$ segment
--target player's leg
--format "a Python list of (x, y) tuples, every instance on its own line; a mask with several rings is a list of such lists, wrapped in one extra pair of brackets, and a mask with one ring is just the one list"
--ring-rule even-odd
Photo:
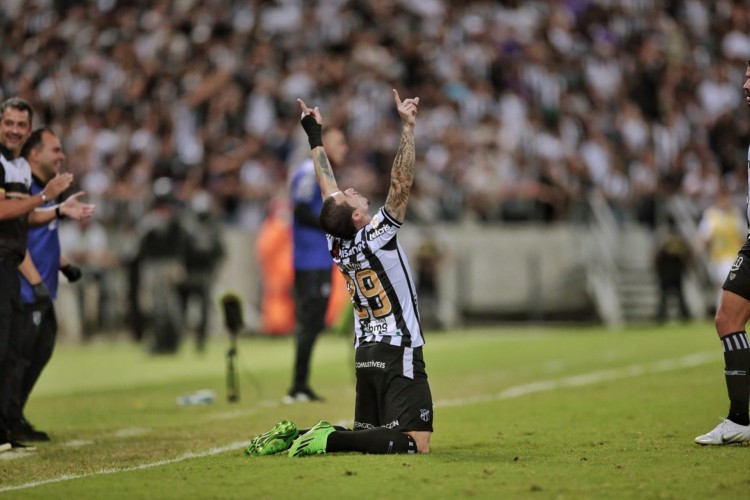
[(748, 405), (750, 401), (750, 348), (744, 326), (750, 317), (750, 301), (724, 289), (715, 321), (717, 332), (721, 338), (725, 361), (725, 377), (730, 400), (730, 409), (728, 418), (738, 424), (745, 426), (750, 425), (750, 418), (748, 412)]
[[(5, 369), (6, 362), (7, 346), (11, 330), (12, 304), (14, 299), (14, 295), (18, 295), (18, 273), (16, 267), (10, 264), (0, 261), (0, 283), (4, 283), (0, 287), (0, 375)], [(5, 451), (9, 450), (11, 446), (8, 442), (8, 426), (2, 406), (0, 406), (0, 451)]]
[(695, 441), (700, 444), (729, 444), (750, 440), (750, 417), (748, 413), (748, 407), (750, 403), (750, 347), (744, 327), (750, 317), (750, 264), (741, 251), (724, 284), (715, 319), (715, 327), (721, 341), (725, 360), (725, 378), (730, 405), (727, 418), (713, 430), (704, 435), (696, 437)]
[[(420, 350), (407, 349), (380, 343), (371, 343), (358, 347), (355, 358), (355, 367), (357, 379), (355, 413), (355, 430), (350, 432), (341, 432), (334, 430), (325, 422), (321, 422), (308, 433), (300, 436), (290, 448), (289, 455), (293, 457), (321, 453), (354, 451), (371, 454), (385, 454), (429, 452), (429, 435), (432, 430), (432, 402)], [(404, 372), (414, 378), (405, 377)]]
[(403, 433), (412, 438), (415, 444), (416, 448), (419, 453), (429, 453), (430, 449), (430, 440), (432, 432), (430, 431), (407, 431)]
[(356, 390), (354, 431), (343, 431), (332, 427), (328, 422), (322, 421), (308, 431), (300, 435), (289, 450), (289, 457), (298, 457), (317, 454), (339, 452), (358, 452), (374, 454), (403, 453), (416, 452), (416, 446), (411, 438), (395, 429), (380, 426), (383, 422), (381, 409), (383, 402), (382, 394), (387, 380), (387, 372), (385, 368), (389, 363), (388, 356), (382, 357), (379, 354), (378, 344), (372, 343), (358, 347), (355, 355)]
[[(417, 444), (414, 438), (407, 433), (385, 427), (372, 427), (374, 428), (351, 431), (341, 431), (335, 430), (323, 435), (327, 438), (323, 446), (317, 445), (317, 453), (329, 453), (353, 451), (377, 455), (388, 455), (398, 453), (417, 453)], [(305, 444), (302, 440), (299, 445), (295, 442), (291, 449), (301, 450)], [(314, 434), (310, 433), (300, 436), (300, 440), (309, 434), (312, 440), (316, 438)], [(290, 449), (289, 456), (299, 456), (299, 452), (294, 455)], [(315, 447), (315, 443), (306, 445)], [(313, 454), (309, 452), (305, 454)]]
[[(21, 389), (21, 406), (23, 411), (30, 395), (42, 372), (50, 360), (55, 347), (57, 328), (56, 312), (53, 305), (42, 315), (37, 334), (30, 356), (30, 364), (24, 374)], [(36, 441), (49, 441), (49, 435), (45, 432), (37, 430), (26, 418), (23, 412), (21, 425), (22, 431), (27, 440)]]
[(21, 397), (23, 376), (30, 364), (30, 346), (36, 337), (36, 332), (31, 332), (32, 325), (27, 325), (26, 316), (20, 299), (12, 309), (10, 317), (10, 332), (4, 369), (0, 383), (0, 394), (2, 398), (3, 411), (8, 426), (10, 441), (21, 441), (24, 437), (20, 431), (22, 420), (22, 408)]
[(398, 422), (397, 429), (409, 436), (414, 442), (419, 453), (428, 453), (430, 449), (430, 440), (433, 429), (433, 403), (421, 347), (414, 349), (404, 348), (401, 362), (405, 368), (405, 374), (398, 376), (394, 376), (390, 381), (385, 394), (385, 405), (384, 409), (388, 421)]

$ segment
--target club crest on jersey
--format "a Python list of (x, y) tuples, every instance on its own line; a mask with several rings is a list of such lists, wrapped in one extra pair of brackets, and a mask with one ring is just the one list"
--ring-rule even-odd
[(421, 419), (426, 422), (428, 422), (430, 419), (430, 410), (428, 409), (420, 409), (420, 419)]
[(371, 220), (370, 224), (373, 229), (377, 229), (381, 222), (380, 213), (377, 213)]
[(39, 327), (41, 323), (42, 315), (41, 311), (33, 311), (32, 314), (32, 320), (33, 324), (37, 327)]

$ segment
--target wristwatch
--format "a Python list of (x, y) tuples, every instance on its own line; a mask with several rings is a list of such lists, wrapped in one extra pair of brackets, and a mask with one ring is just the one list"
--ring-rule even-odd
[(40, 191), (39, 194), (44, 203), (46, 203), (48, 200), (48, 198), (44, 192), (45, 191)]

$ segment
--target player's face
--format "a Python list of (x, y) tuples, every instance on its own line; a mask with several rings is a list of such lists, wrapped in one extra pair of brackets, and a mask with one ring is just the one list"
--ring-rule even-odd
[(24, 143), (31, 133), (31, 121), (28, 111), (20, 110), (13, 108), (7, 108), (0, 119), (0, 143), (17, 155), (20, 151)]
[(747, 68), (746, 66), (745, 81), (743, 86), (743, 90), (745, 95), (746, 100), (746, 104), (750, 107), (750, 64), (748, 64)]
[(37, 158), (40, 167), (44, 176), (49, 179), (59, 173), (66, 158), (62, 148), (61, 142), (57, 136), (48, 132), (43, 132), (42, 137), (42, 147)]
[(342, 192), (339, 192), (332, 196), (336, 199), (336, 203), (339, 204), (343, 202), (348, 204), (348, 205), (364, 214), (367, 213), (369, 206), (369, 201), (352, 188), (350, 188)]

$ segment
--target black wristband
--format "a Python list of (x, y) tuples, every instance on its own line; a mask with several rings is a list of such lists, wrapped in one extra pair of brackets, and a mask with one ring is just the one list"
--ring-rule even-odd
[(60, 207), (58, 204), (55, 208), (55, 213), (57, 218), (60, 219), (64, 217), (64, 216), (65, 215), (61, 214)]
[(72, 283), (76, 282), (82, 278), (82, 272), (80, 268), (68, 262), (66, 265), (60, 267), (60, 272), (67, 278), (68, 282)]
[(321, 146), (323, 146), (322, 139), (322, 127), (312, 115), (307, 115), (302, 118), (301, 123), (303, 128), (306, 132), (311, 149)]
[(35, 300), (39, 301), (50, 300), (50, 294), (48, 289), (43, 281), (33, 285), (31, 285)]

